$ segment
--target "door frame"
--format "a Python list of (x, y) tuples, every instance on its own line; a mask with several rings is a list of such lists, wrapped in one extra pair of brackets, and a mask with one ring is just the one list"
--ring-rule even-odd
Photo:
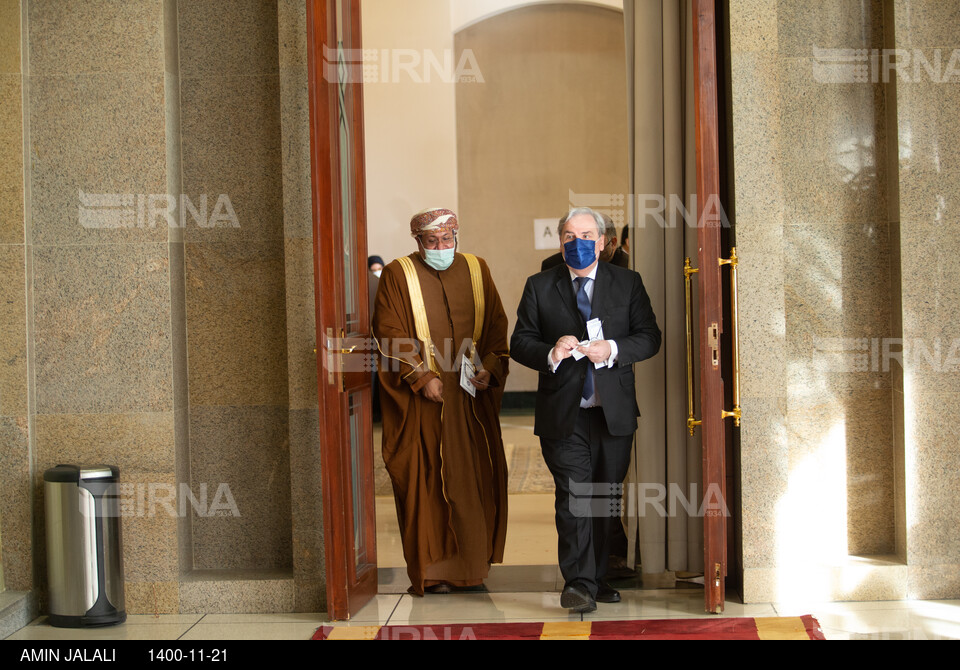
[[(307, 0), (308, 56), (314, 235), (314, 270), (317, 316), (317, 362), (321, 449), (328, 613), (333, 620), (347, 619), (377, 593), (375, 530), (375, 503), (364, 507), (366, 530), (371, 532), (372, 565), (356, 574), (352, 570), (353, 498), (346, 401), (326, 364), (339, 327), (343, 281), (342, 238), (339, 223), (339, 148), (336, 136), (337, 87), (324, 80), (325, 44), (336, 44), (336, 0)], [(691, 0), (693, 8), (699, 266), (700, 388), (702, 420), (703, 485), (705, 494), (716, 485), (726, 501), (726, 462), (724, 408), (724, 384), (719, 355), (715, 358), (708, 333), (715, 323), (718, 340), (724, 325), (721, 271), (721, 218), (716, 208), (708, 209), (707, 204), (720, 195), (720, 172), (716, 19), (716, 0)], [(704, 533), (705, 607), (708, 612), (723, 612), (727, 569), (727, 518), (718, 510), (705, 506)], [(352, 85), (353, 161), (358, 223), (357, 255), (366, 260), (362, 77)], [(341, 0), (349, 10), (349, 49), (361, 54), (360, 0)], [(372, 424), (363, 420), (364, 454), (372, 454)], [(359, 295), (367, 296), (367, 279), (365, 272), (359, 274)], [(360, 320), (369, 325), (369, 306), (363, 301)], [(369, 492), (373, 490), (372, 457), (369, 470)], [(365, 404), (369, 408), (370, 394), (367, 390)]]

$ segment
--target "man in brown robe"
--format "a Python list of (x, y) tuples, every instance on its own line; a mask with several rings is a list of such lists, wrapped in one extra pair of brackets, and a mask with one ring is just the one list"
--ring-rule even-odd
[[(500, 406), (508, 369), (507, 318), (485, 261), (456, 252), (457, 218), (450, 210), (434, 209), (417, 214), (411, 222), (411, 234), (417, 239), (419, 252), (390, 263), (382, 273), (376, 298), (373, 328), (381, 354), (379, 372), (383, 429), (382, 455), (393, 485), (404, 554), (414, 594), (481, 587), (492, 563), (502, 563), (507, 521), (507, 475), (499, 419)], [(475, 397), (461, 387), (462, 357), (472, 360), (477, 371), (472, 381)], [(482, 328), (475, 343), (477, 314), (481, 314)], [(421, 313), (421, 330), (417, 328), (417, 312)], [(430, 333), (423, 333), (424, 317)]]

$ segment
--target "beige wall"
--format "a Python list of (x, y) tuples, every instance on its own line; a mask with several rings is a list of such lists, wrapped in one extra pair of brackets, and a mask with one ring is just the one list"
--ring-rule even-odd
[[(485, 84), (463, 83), (457, 87), (460, 211), (464, 248), (487, 259), (512, 328), (526, 279), (539, 271), (543, 260), (560, 249), (536, 250), (533, 221), (551, 218), (555, 224), (571, 205), (571, 194), (625, 194), (629, 192), (626, 75), (623, 16), (620, 11), (576, 4), (533, 5), (476, 23), (457, 34), (457, 50), (472, 50), (484, 73)], [(513, 364), (507, 391), (536, 391), (537, 372)]]
[[(475, 22), (490, 18), (497, 14), (535, 4), (552, 3), (556, 4), (557, 0), (450, 0), (451, 21), (454, 31), (459, 31)], [(623, 0), (568, 0), (567, 4), (584, 4), (615, 9), (621, 11), (623, 10)]]
[[(442, 62), (446, 53), (453, 53), (454, 45), (450, 19), (449, 0), (365, 0), (362, 4), (363, 49), (376, 52), (376, 66), (369, 70), (367, 82), (364, 86), (368, 234), (370, 255), (381, 255), (387, 261), (413, 252), (417, 248), (409, 233), (409, 220), (414, 213), (430, 207), (444, 207), (456, 210), (458, 206), (455, 97), (455, 84), (424, 65), (429, 53)], [(398, 64), (420, 62), (411, 72), (393, 66), (395, 57)]]

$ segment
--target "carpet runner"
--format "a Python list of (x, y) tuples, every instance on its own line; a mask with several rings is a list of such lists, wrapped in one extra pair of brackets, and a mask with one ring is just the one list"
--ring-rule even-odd
[(826, 640), (817, 621), (810, 615), (801, 617), (673, 619), (641, 621), (600, 621), (533, 623), (444, 624), (420, 626), (325, 626), (317, 630), (313, 640)]

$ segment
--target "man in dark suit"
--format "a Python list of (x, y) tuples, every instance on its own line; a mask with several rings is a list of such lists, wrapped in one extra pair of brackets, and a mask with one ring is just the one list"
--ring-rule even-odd
[[(560, 223), (560, 236), (565, 264), (528, 278), (518, 310), (518, 318), (511, 342), (511, 358), (540, 373), (536, 403), (535, 433), (540, 437), (543, 455), (555, 481), (559, 563), (565, 582), (560, 605), (577, 613), (595, 610), (597, 602), (618, 602), (621, 596), (605, 582), (610, 535), (618, 519), (622, 484), (629, 465), (639, 412), (636, 400), (633, 364), (651, 358), (659, 351), (662, 336), (639, 274), (598, 260), (605, 244), (602, 216), (588, 208), (573, 209)], [(603, 334), (586, 343), (588, 331), (595, 335), (599, 319)]]
[[(630, 268), (630, 259), (628, 254), (618, 245), (616, 225), (608, 215), (599, 213), (603, 219), (605, 228), (604, 250), (599, 255), (599, 260), (624, 268)], [(541, 271), (545, 271), (554, 267), (565, 264), (562, 253), (556, 253), (543, 261), (541, 265)]]

